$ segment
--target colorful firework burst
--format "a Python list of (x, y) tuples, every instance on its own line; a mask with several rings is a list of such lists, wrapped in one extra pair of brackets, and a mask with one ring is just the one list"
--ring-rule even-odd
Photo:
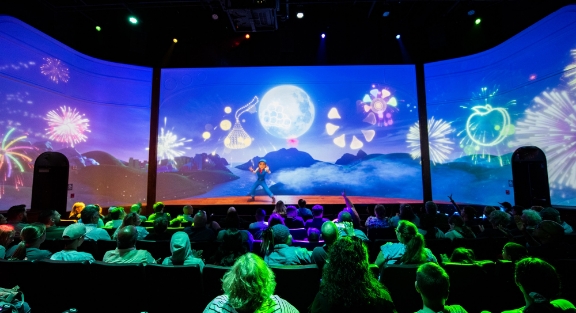
[(173, 161), (175, 157), (183, 156), (185, 152), (181, 149), (191, 149), (188, 147), (184, 147), (185, 144), (192, 141), (191, 139), (182, 138), (178, 139), (178, 136), (171, 131), (167, 129), (167, 119), (165, 116), (164, 123), (164, 127), (161, 127), (160, 134), (158, 137), (157, 149), (158, 161), (165, 159)]
[[(0, 171), (3, 175), (3, 182), (7, 181), (8, 178), (12, 177), (13, 170), (19, 170), (20, 172), (24, 172), (24, 164), (21, 162), (26, 162), (29, 167), (32, 159), (21, 151), (24, 150), (33, 150), (36, 148), (29, 146), (20, 145), (18, 144), (28, 137), (26, 136), (20, 136), (13, 139), (9, 139), (11, 135), (15, 130), (15, 128), (11, 128), (4, 137), (1, 144), (0, 155)], [(16, 189), (17, 188), (23, 185), (22, 177), (18, 176), (14, 179)], [(4, 193), (3, 183), (0, 190), (0, 194)]]
[(59, 142), (63, 142), (68, 144), (72, 147), (79, 142), (85, 142), (87, 138), (85, 132), (90, 132), (89, 128), (89, 120), (84, 115), (79, 113), (76, 109), (71, 109), (70, 107), (62, 106), (59, 111), (57, 110), (53, 110), (48, 112), (45, 118), (48, 122), (47, 135), (50, 139)]
[[(428, 120), (428, 125), (429, 147), (430, 159), (434, 164), (446, 162), (449, 158), (449, 156), (453, 149), (451, 145), (455, 144), (447, 136), (455, 131), (451, 126), (451, 123), (443, 121), (442, 119), (436, 120), (433, 117)], [(408, 147), (411, 151), (410, 153), (413, 159), (417, 159), (421, 157), (420, 140), (420, 134), (419, 123), (417, 122), (411, 126), (407, 135), (407, 143), (409, 143)]]
[(65, 64), (58, 59), (53, 58), (49, 57), (42, 58), (47, 62), (40, 67), (41, 73), (47, 76), (54, 82), (57, 84), (61, 81), (67, 83), (69, 79), (69, 69), (65, 65)]
[(564, 76), (564, 77), (567, 81), (568, 86), (569, 86), (572, 91), (576, 91), (576, 49), (571, 49), (571, 54), (573, 58), (573, 63), (569, 64), (564, 70), (565, 71)]
[(542, 95), (534, 98), (534, 106), (526, 110), (524, 114), (524, 119), (518, 121), (516, 128), (516, 140), (514, 144), (520, 146), (530, 145), (539, 147), (546, 153), (548, 164), (549, 177), (553, 186), (568, 186), (576, 189), (576, 103), (570, 97), (566, 91), (560, 91), (554, 90), (550, 92), (543, 92)]
[(374, 84), (373, 87), (368, 94), (365, 94), (362, 100), (358, 100), (357, 103), (361, 108), (363, 112), (367, 114), (363, 121), (373, 125), (384, 126), (389, 126), (393, 124), (392, 112), (397, 109), (397, 100), (387, 88), (377, 88)]

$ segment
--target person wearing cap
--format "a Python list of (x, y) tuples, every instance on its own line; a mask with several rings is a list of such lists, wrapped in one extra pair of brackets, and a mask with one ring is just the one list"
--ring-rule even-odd
[(84, 238), (86, 234), (86, 226), (81, 223), (76, 223), (70, 225), (65, 228), (62, 235), (62, 239), (65, 243), (65, 246), (63, 250), (52, 255), (50, 259), (60, 261), (87, 261), (91, 262), (95, 261), (94, 257), (90, 253), (82, 252), (77, 251), (78, 247), (84, 242)]
[(280, 265), (303, 265), (312, 263), (311, 254), (308, 250), (304, 248), (291, 246), (292, 240), (288, 227), (281, 224), (277, 224), (265, 230), (263, 233), (262, 249), (264, 253), (264, 260), (269, 266)]
[(276, 203), (276, 199), (266, 183), (265, 178), (267, 174), (271, 174), (270, 170), (265, 159), (259, 159), (258, 167), (255, 171), (252, 167), (249, 167), (249, 170), (253, 173), (257, 174), (257, 178), (252, 187), (250, 193), (251, 197), (248, 201), (250, 202), (255, 201), (255, 193), (257, 186), (261, 186), (271, 199), (271, 203)]

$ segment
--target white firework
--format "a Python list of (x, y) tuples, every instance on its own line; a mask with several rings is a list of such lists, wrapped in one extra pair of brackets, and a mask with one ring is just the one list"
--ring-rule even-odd
[[(454, 144), (447, 136), (455, 131), (451, 126), (451, 123), (446, 122), (441, 119), (437, 120), (433, 117), (428, 120), (428, 126), (429, 148), (430, 159), (434, 164), (446, 162), (449, 158), (449, 154), (452, 152), (453, 148), (450, 146)], [(419, 123), (417, 122), (411, 126), (407, 135), (407, 143), (409, 143), (408, 148), (411, 150), (410, 154), (414, 160), (415, 159), (421, 158), (420, 135)]]
[(49, 57), (42, 58), (47, 62), (40, 67), (41, 73), (47, 76), (54, 82), (57, 84), (61, 81), (67, 83), (69, 79), (69, 69), (65, 65), (65, 64), (58, 59), (53, 58)]
[(567, 81), (568, 86), (570, 87), (572, 91), (576, 91), (576, 49), (572, 49), (571, 52), (572, 57), (574, 58), (574, 62), (568, 65), (564, 70), (564, 77)]
[(542, 95), (534, 98), (534, 106), (526, 110), (524, 114), (524, 119), (518, 121), (516, 128), (516, 140), (513, 144), (519, 146), (537, 146), (545, 152), (547, 159), (550, 180), (552, 185), (565, 186), (576, 188), (576, 104), (566, 91), (560, 91), (554, 90), (550, 92), (543, 92)]
[(180, 138), (179, 140), (178, 136), (171, 131), (166, 129), (167, 117), (164, 120), (164, 127), (161, 127), (160, 132), (158, 139), (157, 149), (158, 161), (165, 159), (173, 161), (175, 157), (183, 156), (186, 153), (181, 149), (191, 149), (188, 147), (184, 147), (186, 143), (191, 142), (193, 139)]

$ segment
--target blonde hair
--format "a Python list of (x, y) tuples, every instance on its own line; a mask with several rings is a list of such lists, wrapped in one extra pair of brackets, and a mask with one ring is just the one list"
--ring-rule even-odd
[(69, 218), (73, 218), (76, 217), (81, 214), (81, 212), (85, 207), (85, 203), (81, 202), (77, 202), (73, 204), (72, 209), (70, 213)]
[(15, 233), (14, 227), (10, 225), (0, 225), (0, 245), (7, 245), (10, 238), (10, 237), (14, 235)]

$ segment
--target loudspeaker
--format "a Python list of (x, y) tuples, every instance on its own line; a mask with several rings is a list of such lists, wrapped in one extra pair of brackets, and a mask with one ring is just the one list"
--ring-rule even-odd
[(546, 157), (543, 151), (537, 147), (533, 146), (525, 146), (517, 149), (512, 156), (512, 171), (514, 191), (514, 198), (515, 204), (528, 208), (532, 206), (551, 206), (550, 192), (547, 169), (547, 162)]
[(32, 189), (31, 210), (56, 210), (61, 214), (65, 214), (67, 206), (67, 199), (69, 171), (69, 162), (66, 156), (57, 152), (44, 152), (35, 160)]

